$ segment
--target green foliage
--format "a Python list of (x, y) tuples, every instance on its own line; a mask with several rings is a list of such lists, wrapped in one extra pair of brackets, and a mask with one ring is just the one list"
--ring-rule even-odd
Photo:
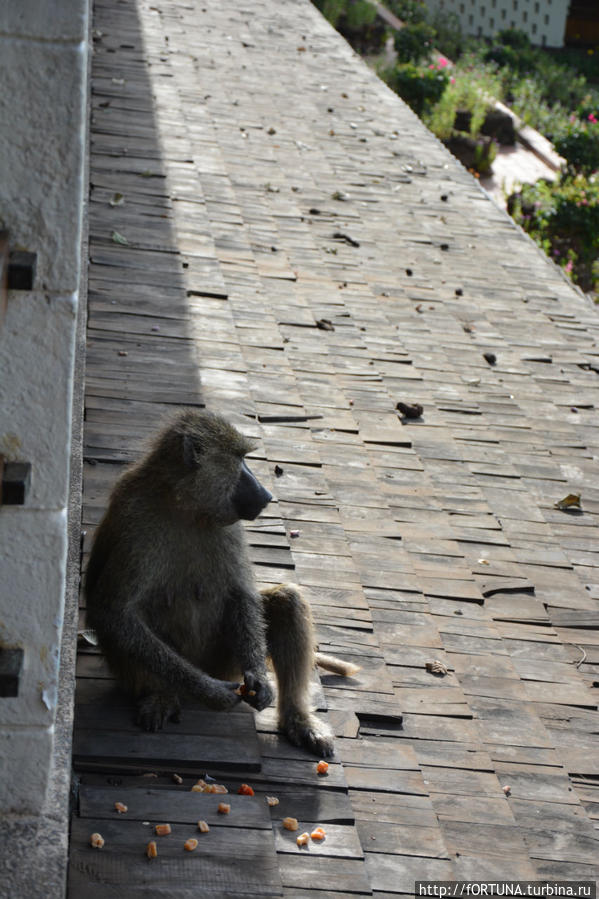
[(565, 158), (571, 173), (578, 172), (589, 175), (599, 169), (599, 121), (582, 121), (578, 119), (568, 125), (565, 131), (555, 139), (555, 147), (558, 154)]
[(428, 15), (428, 11), (425, 3), (420, 0), (388, 0), (385, 4), (387, 8), (391, 12), (402, 21), (406, 23), (416, 23), (426, 21)]
[(482, 175), (487, 174), (491, 171), (493, 162), (496, 157), (497, 151), (497, 145), (494, 140), (488, 141), (479, 140), (476, 145), (475, 149), (474, 166), (474, 170)]
[(403, 63), (407, 62), (418, 63), (422, 62), (429, 58), (433, 49), (436, 33), (432, 25), (426, 22), (420, 22), (413, 24), (408, 24), (395, 34), (394, 43), (399, 61)]
[(490, 72), (482, 71), (475, 80), (469, 72), (459, 72), (451, 79), (436, 105), (423, 114), (423, 118), (428, 127), (442, 140), (449, 138), (454, 131), (457, 111), (469, 112), (469, 134), (474, 137), (478, 136), (487, 112), (492, 106), (493, 98), (497, 96), (497, 89), (496, 81)]
[(530, 185), (524, 185), (520, 191), (509, 198), (508, 209), (514, 218), (553, 259), (585, 290), (591, 290), (597, 287), (599, 272), (599, 182), (582, 174), (565, 174), (554, 183), (542, 180)]
[(440, 10), (429, 13), (429, 21), (435, 33), (434, 42), (434, 46), (452, 60), (456, 61), (461, 57), (468, 42), (468, 39), (463, 34), (459, 18), (456, 14), (447, 12)]
[(418, 66), (412, 63), (396, 65), (381, 71), (380, 75), (395, 92), (420, 116), (441, 98), (449, 82), (449, 78), (444, 71)]
[(384, 44), (386, 29), (382, 20), (378, 19), (376, 7), (367, 0), (313, 0), (314, 4), (340, 33), (347, 39), (358, 52), (369, 53), (375, 53), (380, 51)]
[(339, 20), (347, 5), (347, 0), (313, 0), (314, 5), (318, 8), (332, 25), (336, 27)]
[(345, 24), (349, 30), (355, 31), (364, 26), (372, 24), (377, 17), (376, 7), (367, 0), (355, 0), (346, 4), (345, 17)]
[(518, 29), (511, 28), (501, 30), (497, 33), (496, 38), (497, 44), (517, 50), (525, 50), (531, 47), (531, 43), (526, 33)]
[(523, 72), (527, 72), (534, 67), (535, 53), (526, 34), (516, 29), (507, 29), (496, 33), (491, 46), (485, 49), (484, 43), (480, 49), (480, 57), (483, 62), (496, 64), (500, 68), (508, 69), (509, 74), (518, 75)]

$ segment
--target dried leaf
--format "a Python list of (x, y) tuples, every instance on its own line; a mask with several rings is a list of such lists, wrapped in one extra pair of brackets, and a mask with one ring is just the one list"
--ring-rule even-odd
[(449, 669), (447, 667), (442, 661), (436, 660), (429, 661), (425, 663), (425, 669), (431, 673), (443, 676), (447, 674)]
[(120, 206), (124, 205), (124, 195), (118, 192), (116, 192), (110, 200), (109, 205), (113, 207)]
[(111, 236), (114, 243), (125, 246), (129, 245), (128, 239), (117, 231), (113, 231)]
[(569, 494), (561, 500), (554, 504), (554, 508), (561, 510), (565, 510), (574, 507), (581, 508), (581, 494)]
[(411, 404), (399, 401), (396, 405), (396, 409), (403, 417), (410, 419), (417, 419), (423, 416), (423, 406), (417, 403)]
[(330, 320), (322, 318), (322, 319), (316, 321), (316, 327), (321, 330), (330, 331), (334, 331), (335, 327)]
[(98, 646), (98, 639), (95, 630), (89, 629), (85, 629), (77, 632), (77, 637), (81, 638), (90, 644), (94, 646)]

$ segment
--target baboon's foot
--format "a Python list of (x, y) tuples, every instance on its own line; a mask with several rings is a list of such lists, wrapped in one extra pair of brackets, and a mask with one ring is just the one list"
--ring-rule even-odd
[(177, 696), (172, 694), (150, 694), (138, 700), (137, 707), (136, 723), (141, 726), (144, 730), (154, 732), (161, 729), (170, 719), (176, 722), (180, 721), (180, 703)]
[(286, 715), (280, 723), (280, 728), (292, 744), (305, 749), (321, 758), (331, 757), (334, 752), (334, 742), (330, 729), (313, 714), (298, 712)]

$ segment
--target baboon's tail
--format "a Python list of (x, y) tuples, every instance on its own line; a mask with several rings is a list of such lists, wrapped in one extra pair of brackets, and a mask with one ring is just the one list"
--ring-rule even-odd
[(317, 665), (332, 673), (348, 677), (352, 676), (362, 669), (361, 667), (351, 662), (347, 662), (329, 655), (317, 652), (315, 658)]

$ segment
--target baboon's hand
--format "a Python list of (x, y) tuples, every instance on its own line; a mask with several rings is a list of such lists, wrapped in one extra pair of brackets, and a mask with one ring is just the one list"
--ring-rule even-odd
[[(262, 711), (266, 707), (271, 704), (274, 698), (274, 693), (266, 675), (267, 674), (257, 674), (251, 671), (245, 671), (244, 675), (245, 691), (243, 697), (245, 701), (258, 711)], [(255, 693), (255, 695), (250, 695), (250, 693)]]
[(216, 679), (211, 679), (210, 689), (205, 692), (202, 697), (203, 701), (211, 708), (224, 711), (231, 710), (241, 701), (241, 697), (238, 692), (240, 685), (238, 682), (221, 681)]

